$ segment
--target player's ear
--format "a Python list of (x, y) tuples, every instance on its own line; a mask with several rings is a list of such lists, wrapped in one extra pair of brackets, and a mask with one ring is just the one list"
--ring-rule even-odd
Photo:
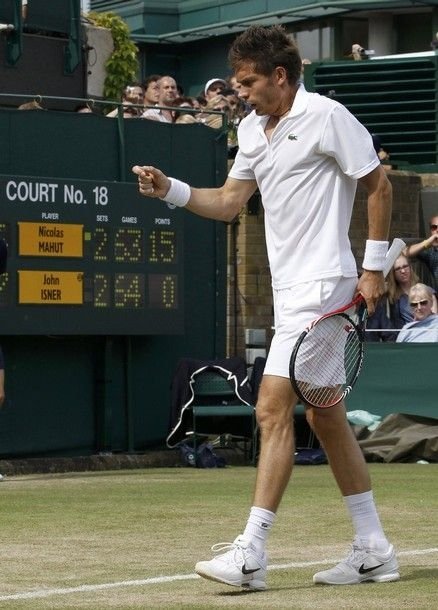
[(283, 85), (288, 80), (287, 77), (287, 73), (284, 67), (282, 66), (277, 66), (274, 70), (274, 74), (278, 85)]

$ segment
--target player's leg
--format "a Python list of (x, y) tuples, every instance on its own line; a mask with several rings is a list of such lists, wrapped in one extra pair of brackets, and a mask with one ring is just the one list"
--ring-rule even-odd
[(346, 417), (345, 407), (342, 403), (329, 409), (307, 409), (307, 420), (320, 441), (327, 455), (331, 469), (342, 494), (353, 523), (355, 534), (352, 551), (346, 559), (333, 568), (315, 574), (313, 582), (325, 584), (354, 584), (365, 581), (385, 582), (399, 579), (398, 566), (393, 547), (386, 538), (374, 502), (368, 469), (361, 450)]
[(294, 438), (292, 409), (296, 402), (289, 379), (269, 375), (262, 378), (256, 412), (260, 433), (260, 450), (253, 505), (251, 509), (247, 524), (242, 534), (227, 546), (217, 546), (217, 551), (226, 551), (209, 561), (204, 561), (196, 563), (195, 572), (206, 578), (231, 585), (252, 589), (266, 589), (267, 556), (265, 549), (269, 532), (274, 522), (275, 514), (291, 475), (294, 453)]
[(367, 466), (364, 459), (363, 454), (354, 435), (346, 416), (345, 404), (341, 403), (333, 407), (323, 409), (307, 407), (306, 412), (306, 418), (311, 428), (317, 436), (327, 455), (334, 476), (343, 496), (366, 492), (371, 489), (371, 483)]
[(319, 314), (320, 306), (320, 286), (317, 282), (290, 290), (274, 291), (274, 314), (276, 330), (272, 341), (259, 392), (256, 411), (261, 437), (259, 459), (253, 505), (244, 531), (226, 548), (218, 548), (226, 552), (209, 561), (198, 562), (195, 568), (196, 572), (204, 577), (237, 586), (255, 589), (265, 589), (267, 558), (265, 550), (267, 538), (274, 521), (277, 508), (290, 477), (294, 454), (293, 418), (292, 413), (296, 400), (289, 378), (289, 361), (293, 345), (302, 328)]
[(270, 375), (264, 375), (261, 385), (256, 413), (260, 432), (261, 444), (256, 483), (254, 494), (254, 505), (262, 507), (275, 513), (291, 476), (294, 452), (293, 409), (296, 404), (297, 400), (289, 380), (284, 378)]

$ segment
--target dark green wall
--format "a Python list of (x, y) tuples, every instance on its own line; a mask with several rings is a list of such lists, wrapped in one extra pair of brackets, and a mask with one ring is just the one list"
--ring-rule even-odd
[(364, 366), (356, 385), (347, 400), (348, 410), (364, 410), (374, 414), (385, 416), (391, 413), (405, 413), (438, 418), (438, 384), (437, 365), (438, 345), (434, 343), (366, 343), (365, 348), (365, 355)]
[[(43, 327), (39, 336), (8, 336), (8, 328), (1, 328), (1, 342), (5, 351), (7, 406), (0, 414), (0, 456), (89, 453), (100, 451), (132, 451), (163, 444), (167, 431), (170, 402), (170, 385), (177, 360), (185, 356), (206, 359), (225, 356), (225, 289), (226, 257), (225, 224), (202, 219), (185, 212), (184, 273), (184, 295), (185, 329), (183, 335), (122, 337), (72, 336), (47, 336)], [(0, 173), (14, 177), (22, 175), (46, 177), (136, 181), (129, 168), (136, 163), (156, 165), (172, 175), (186, 180), (195, 186), (212, 186), (222, 183), (226, 172), (226, 140), (220, 132), (201, 125), (170, 125), (137, 119), (119, 121), (101, 116), (56, 112), (0, 110)]]

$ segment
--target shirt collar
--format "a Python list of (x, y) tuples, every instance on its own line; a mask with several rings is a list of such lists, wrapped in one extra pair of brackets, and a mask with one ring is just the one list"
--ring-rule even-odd
[(289, 117), (296, 116), (302, 114), (306, 111), (309, 101), (311, 94), (304, 89), (304, 84), (300, 83), (290, 111), (288, 115)]

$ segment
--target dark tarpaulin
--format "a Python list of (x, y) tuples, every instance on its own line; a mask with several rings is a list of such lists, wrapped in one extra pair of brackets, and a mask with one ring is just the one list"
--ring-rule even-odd
[(421, 459), (430, 462), (438, 462), (438, 419), (406, 414), (393, 413), (385, 417), (379, 426), (364, 438), (358, 440), (367, 461), (376, 462), (416, 462)]

